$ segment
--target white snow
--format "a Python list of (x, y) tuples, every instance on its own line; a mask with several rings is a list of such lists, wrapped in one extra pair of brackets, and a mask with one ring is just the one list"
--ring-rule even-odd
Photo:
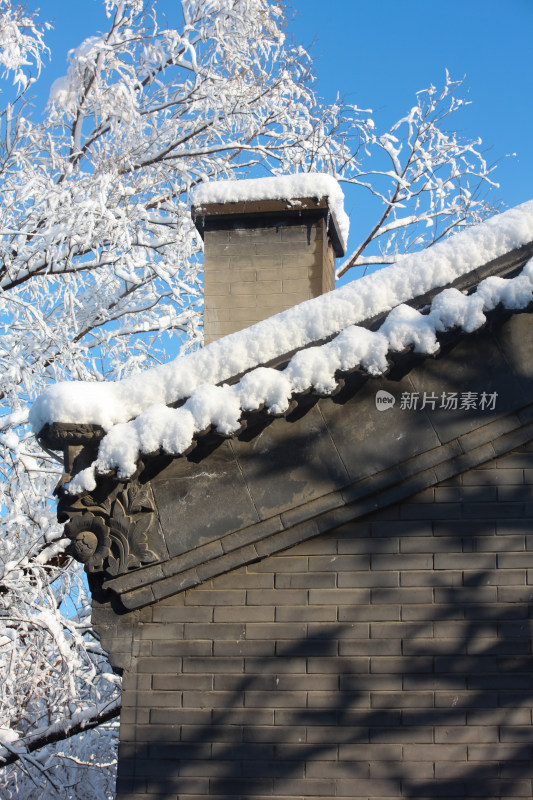
[[(387, 353), (400, 351), (411, 346), (418, 352), (432, 354), (438, 350), (436, 334), (457, 326), (468, 333), (482, 326), (486, 312), (501, 302), (510, 309), (525, 308), (533, 300), (533, 260), (513, 279), (489, 277), (469, 297), (454, 289), (445, 289), (434, 298), (429, 313), (423, 314), (404, 304), (413, 297), (443, 285), (509, 251), (533, 240), (533, 200), (414, 256), (403, 258), (399, 263), (217, 341), (199, 351), (118, 383), (74, 383), (51, 386), (35, 403), (30, 417), (36, 432), (47, 422), (55, 421), (100, 424), (108, 431), (101, 443), (96, 463), (76, 476), (68, 489), (74, 493), (94, 488), (96, 475), (117, 469), (119, 477), (126, 478), (134, 472), (139, 456), (161, 449), (176, 456), (191, 447), (194, 436), (212, 426), (228, 436), (240, 429), (242, 412), (264, 407), (274, 415), (286, 411), (292, 395), (311, 388), (327, 395), (337, 386), (336, 373), (359, 367), (372, 375), (380, 375), (388, 368)], [(335, 334), (340, 334), (326, 344), (299, 350), (283, 371), (258, 366), (296, 348), (301, 348)], [(377, 333), (356, 325), (360, 322), (387, 310), (391, 312)], [(216, 385), (248, 370), (242, 379), (234, 386)], [(188, 397), (180, 409), (168, 408), (168, 404)]]
[(10, 728), (0, 727), (0, 745), (3, 745), (4, 743), (12, 745), (16, 743), (20, 737), (19, 733)]
[(35, 558), (35, 562), (41, 565), (46, 565), (53, 559), (65, 552), (66, 552), (71, 540), (66, 537), (62, 537), (52, 543), (41, 551)]
[(79, 86), (79, 76), (93, 57), (95, 52), (104, 46), (104, 42), (101, 36), (90, 36), (85, 40), (76, 48), (69, 51), (68, 56), (69, 66), (67, 74), (56, 79), (52, 84), (49, 95), (48, 102), (60, 106), (65, 106), (70, 103), (78, 90)]
[(307, 198), (327, 198), (329, 208), (335, 219), (344, 249), (347, 243), (349, 228), (349, 219), (344, 210), (344, 195), (336, 179), (326, 173), (301, 173), (291, 175), (277, 176), (264, 178), (227, 181), (214, 181), (201, 184), (194, 188), (191, 194), (192, 206), (201, 206), (213, 203), (224, 203), (266, 200), (277, 200), (290, 201)]
[[(120, 697), (114, 700), (101, 703), (97, 705), (93, 704), (80, 710), (76, 710), (67, 717), (62, 718), (52, 724), (35, 729), (23, 737), (10, 729), (4, 727), (0, 729), (0, 758), (5, 758), (10, 751), (16, 748), (23, 751), (30, 747), (35, 741), (51, 739), (58, 734), (66, 734), (79, 726), (83, 731), (83, 727), (92, 728), (94, 721), (101, 715), (120, 709), (121, 701)], [(8, 752), (2, 751), (1, 745), (7, 748)]]

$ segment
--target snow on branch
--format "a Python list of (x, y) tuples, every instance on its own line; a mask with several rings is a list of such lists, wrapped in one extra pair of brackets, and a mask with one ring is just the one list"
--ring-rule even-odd
[(121, 702), (120, 698), (113, 701), (84, 709), (44, 728), (41, 728), (26, 736), (13, 738), (0, 728), (0, 769), (48, 745), (68, 739), (80, 733), (101, 725), (119, 716), (121, 707)]
[(0, 0), (0, 66), (4, 68), (3, 77), (14, 72), (13, 83), (22, 88), (26, 88), (30, 80), (26, 69), (34, 65), (39, 76), (42, 66), (42, 58), (48, 49), (44, 42), (44, 31), (52, 26), (47, 23), (40, 25), (36, 21), (38, 12), (29, 12), (21, 6), (9, 0)]
[(370, 133), (362, 150), (366, 156), (356, 174), (342, 176), (345, 181), (366, 189), (381, 200), (381, 209), (375, 224), (337, 271), (339, 278), (349, 269), (371, 263), (366, 250), (378, 247), (381, 257), (380, 263), (392, 263), (399, 254), (431, 246), (457, 228), (481, 221), (496, 209), (483, 198), (486, 191), (496, 185), (490, 176), (496, 167), (488, 165), (480, 149), (481, 140), (462, 139), (457, 133), (447, 131), (445, 127), (449, 117), (467, 104), (460, 92), (462, 81), (453, 81), (447, 71), (445, 83), (440, 93), (434, 86), (417, 93), (417, 104), (385, 134)]

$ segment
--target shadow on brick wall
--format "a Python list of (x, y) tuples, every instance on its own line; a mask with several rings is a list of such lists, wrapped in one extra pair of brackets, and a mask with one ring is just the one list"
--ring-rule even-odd
[[(527, 583), (533, 545), (527, 516), (529, 491), (494, 470), (492, 480), (487, 470), (478, 483), (455, 478), (439, 488), (450, 490), (450, 514), (433, 521), (429, 496), (415, 498), (262, 562), (255, 575), (279, 574), (283, 558), (306, 557), (310, 568), (291, 585), (307, 589), (307, 603), (294, 608), (294, 631), (305, 625), (305, 634), (296, 639), (275, 637), (275, 625), (265, 627), (264, 637), (244, 624), (240, 649), (235, 641), (235, 665), (244, 664), (244, 671), (233, 671), (229, 655), (219, 667), (213, 658), (213, 691), (205, 693), (209, 724), (190, 724), (185, 708), (176, 708), (172, 732), (155, 725), (152, 742), (135, 745), (136, 761), (124, 759), (119, 786), (125, 797), (180, 798), (206, 797), (234, 799), (346, 797), (353, 798), (515, 798), (532, 796), (532, 752), (533, 660), (530, 643), (532, 586)], [(356, 571), (366, 583), (345, 589), (357, 553), (370, 560)], [(336, 607), (337, 622), (319, 621), (316, 608)], [(247, 657), (246, 641), (265, 642), (263, 657), (259, 643)], [(498, 504), (498, 492), (486, 489), (505, 486)], [(214, 641), (223, 628), (213, 623)], [(318, 575), (330, 576), (319, 589)], [(353, 591), (354, 602), (346, 601), (346, 591)], [(291, 608), (284, 596), (279, 607)], [(254, 568), (248, 569), (248, 590)], [(194, 605), (194, 589), (187, 602)]]

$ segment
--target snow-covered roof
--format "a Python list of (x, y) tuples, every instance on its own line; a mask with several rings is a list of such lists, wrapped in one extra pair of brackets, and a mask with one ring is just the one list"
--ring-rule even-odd
[[(161, 450), (176, 456), (189, 449), (196, 434), (214, 426), (218, 432), (229, 436), (240, 429), (242, 414), (263, 408), (276, 415), (287, 410), (292, 396), (310, 389), (326, 394), (333, 392), (337, 384), (336, 374), (360, 367), (372, 375), (380, 375), (388, 369), (387, 354), (413, 347), (416, 352), (432, 354), (438, 350), (437, 334), (458, 326), (468, 334), (485, 323), (485, 313), (500, 304), (509, 309), (523, 309), (533, 300), (533, 259), (526, 264), (520, 275), (507, 279), (491, 275), (479, 283), (475, 292), (469, 295), (450, 287), (435, 295), (429, 308), (422, 313), (405, 304), (417, 296), (451, 285), (457, 279), (516, 249), (533, 242), (533, 201), (527, 202), (413, 256), (404, 257), (394, 265), (276, 315), (167, 364), (115, 383), (73, 382), (51, 386), (33, 405), (31, 419), (35, 432), (54, 422), (101, 425), (106, 431), (95, 464), (77, 475), (69, 487), (73, 493), (94, 488), (96, 474), (116, 470), (121, 479), (134, 474), (140, 456)], [(388, 312), (388, 316), (378, 331), (371, 331), (359, 323)], [(296, 350), (286, 367), (280, 370), (262, 366)], [(242, 378), (232, 385), (219, 385), (241, 374)], [(185, 400), (179, 408), (167, 407)]]
[(326, 198), (330, 210), (335, 220), (343, 250), (345, 250), (349, 231), (349, 219), (344, 210), (344, 195), (338, 183), (332, 176), (322, 173), (305, 173), (285, 176), (229, 181), (214, 181), (200, 184), (193, 190), (191, 199), (193, 206), (200, 207), (212, 204), (222, 204), (269, 200), (296, 201), (305, 198)]

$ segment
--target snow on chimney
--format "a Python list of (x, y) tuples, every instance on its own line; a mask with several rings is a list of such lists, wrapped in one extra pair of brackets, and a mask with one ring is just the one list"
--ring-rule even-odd
[(193, 220), (204, 241), (204, 340), (207, 344), (227, 334), (237, 331), (297, 304), (334, 289), (335, 257), (344, 255), (349, 223), (343, 209), (343, 195), (336, 181), (331, 176), (320, 174), (303, 174), (281, 177), (235, 181), (225, 181), (202, 184), (194, 191), (192, 212)]

